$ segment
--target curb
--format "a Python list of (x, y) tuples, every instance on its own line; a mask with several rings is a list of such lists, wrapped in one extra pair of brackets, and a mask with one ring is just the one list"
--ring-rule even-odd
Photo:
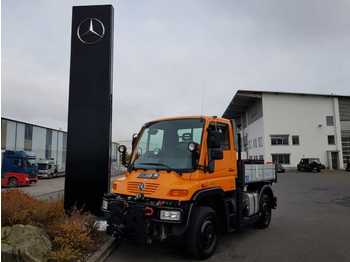
[(113, 237), (109, 237), (109, 238), (106, 243), (101, 246), (92, 256), (88, 258), (87, 262), (102, 262), (106, 260), (115, 248), (118, 245)]
[(64, 189), (60, 189), (62, 190), (59, 190), (47, 193), (36, 195), (31, 195), (35, 198), (42, 200), (56, 200), (63, 199), (64, 197)]

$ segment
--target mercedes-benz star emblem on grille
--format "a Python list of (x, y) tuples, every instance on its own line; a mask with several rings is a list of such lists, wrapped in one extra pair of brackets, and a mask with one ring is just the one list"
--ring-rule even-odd
[(80, 23), (77, 29), (77, 36), (80, 41), (85, 44), (93, 44), (101, 40), (104, 36), (105, 32), (105, 28), (103, 24), (99, 19), (95, 18), (87, 18)]
[(138, 188), (141, 192), (142, 191), (145, 189), (145, 184), (144, 183), (140, 183), (139, 185), (138, 183)]

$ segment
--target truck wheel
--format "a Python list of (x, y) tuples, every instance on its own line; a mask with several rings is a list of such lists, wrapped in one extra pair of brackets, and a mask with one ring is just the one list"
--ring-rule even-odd
[(269, 227), (271, 220), (272, 212), (271, 205), (271, 201), (270, 197), (266, 194), (265, 193), (262, 197), (260, 204), (260, 209), (259, 218), (257, 224), (256, 223), (257, 228), (262, 229)]
[(17, 179), (15, 177), (11, 177), (13, 178), (10, 178), (8, 183), (8, 187), (17, 187), (18, 183), (17, 184)]
[(194, 207), (193, 211), (191, 215), (191, 219), (189, 227), (187, 234), (187, 245), (189, 253), (196, 259), (205, 259), (211, 256), (215, 251), (217, 243), (217, 236), (216, 213), (212, 208), (208, 207), (200, 207)]

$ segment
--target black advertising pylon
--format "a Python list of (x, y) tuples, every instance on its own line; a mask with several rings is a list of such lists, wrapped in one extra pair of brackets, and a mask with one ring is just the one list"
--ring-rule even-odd
[(112, 109), (112, 76), (113, 46), (113, 5), (100, 5), (98, 6), (73, 6), (72, 18), (71, 49), (69, 95), (68, 124), (67, 151), (64, 202), (66, 211), (75, 207), (87, 209), (96, 215), (100, 214), (100, 208), (103, 194), (109, 191), (110, 183), (110, 160)]

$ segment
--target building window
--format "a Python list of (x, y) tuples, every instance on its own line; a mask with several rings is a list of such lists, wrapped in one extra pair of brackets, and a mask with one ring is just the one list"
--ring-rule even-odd
[(259, 160), (264, 160), (264, 156), (263, 155), (259, 155)]
[(329, 135), (328, 138), (328, 144), (331, 145), (335, 145), (335, 136), (333, 135)]
[(292, 144), (295, 145), (299, 145), (300, 144), (299, 137), (300, 136), (295, 135), (293, 136), (292, 137)]
[(263, 147), (263, 144), (262, 137), (258, 137), (258, 145), (259, 147)]
[(24, 146), (24, 150), (27, 151), (31, 151), (32, 149), (32, 142), (33, 130), (33, 126), (28, 124), (25, 124), (25, 129)]
[(271, 145), (289, 145), (289, 135), (271, 135)]
[(46, 133), (46, 140), (45, 153), (45, 157), (46, 159), (50, 159), (51, 157), (52, 139), (52, 130), (50, 130), (48, 129)]
[(343, 133), (341, 141), (342, 141), (342, 143), (343, 159), (345, 167), (347, 167), (348, 163), (349, 161), (350, 163), (350, 134), (347, 134)]
[(6, 149), (6, 145), (7, 129), (7, 120), (2, 119), (1, 122), (1, 148), (2, 150)]
[(329, 126), (334, 126), (334, 121), (333, 116), (326, 116), (326, 125)]
[(285, 153), (281, 154), (271, 154), (272, 156), (272, 162), (275, 163), (285, 164), (289, 165), (290, 163), (290, 154), (286, 154)]
[(256, 137), (253, 141), (253, 144), (254, 148), (257, 148), (257, 141)]
[(248, 137), (249, 136), (245, 135), (243, 137), (243, 143), (244, 151), (247, 151), (248, 147)]

